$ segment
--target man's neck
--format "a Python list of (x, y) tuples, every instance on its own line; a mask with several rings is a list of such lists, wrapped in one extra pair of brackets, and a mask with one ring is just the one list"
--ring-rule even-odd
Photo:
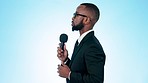
[(90, 30), (92, 30), (92, 26), (84, 26), (80, 31), (79, 29), (80, 36), (84, 33)]
[(79, 31), (80, 35), (80, 36), (84, 33), (90, 30), (91, 29), (83, 29)]
[(93, 29), (89, 30), (85, 32), (81, 35), (80, 36), (78, 39), (79, 44), (85, 36), (92, 31), (94, 30), (91, 30)]

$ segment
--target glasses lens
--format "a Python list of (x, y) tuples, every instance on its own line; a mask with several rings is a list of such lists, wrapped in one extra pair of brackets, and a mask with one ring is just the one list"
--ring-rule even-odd
[(75, 12), (73, 15), (74, 19), (75, 18), (77, 14)]

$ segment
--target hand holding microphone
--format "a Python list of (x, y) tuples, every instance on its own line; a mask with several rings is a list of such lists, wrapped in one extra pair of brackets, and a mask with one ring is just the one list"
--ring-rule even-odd
[(61, 46), (57, 48), (57, 57), (63, 62), (61, 63), (65, 62), (68, 57), (68, 52), (66, 48), (65, 42), (67, 42), (68, 38), (69, 37), (65, 34), (61, 34), (59, 39), (61, 43), (58, 45)]
[(60, 36), (60, 40), (61, 44), (60, 42), (58, 49), (57, 47), (57, 56), (61, 61), (61, 65), (58, 65), (58, 71), (56, 71), (60, 74), (58, 75), (64, 78), (66, 78), (70, 77), (69, 74), (70, 76), (69, 72), (70, 74), (70, 68), (66, 65), (64, 63), (68, 58), (68, 52), (66, 48), (65, 42), (67, 42), (68, 38), (69, 37), (65, 34), (61, 34)]

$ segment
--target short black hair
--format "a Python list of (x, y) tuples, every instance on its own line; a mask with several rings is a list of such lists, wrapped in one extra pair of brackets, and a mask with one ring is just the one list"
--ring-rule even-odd
[(91, 11), (95, 13), (95, 17), (94, 15), (96, 22), (99, 20), (100, 14), (99, 8), (95, 5), (91, 3), (83, 3), (79, 5), (85, 5), (86, 7), (87, 8)]

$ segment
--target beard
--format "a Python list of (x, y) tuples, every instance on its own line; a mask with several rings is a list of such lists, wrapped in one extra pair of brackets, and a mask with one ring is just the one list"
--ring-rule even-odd
[(72, 31), (77, 30), (75, 31), (81, 30), (84, 26), (82, 22), (82, 21), (77, 25), (75, 27), (75, 24), (72, 28)]

